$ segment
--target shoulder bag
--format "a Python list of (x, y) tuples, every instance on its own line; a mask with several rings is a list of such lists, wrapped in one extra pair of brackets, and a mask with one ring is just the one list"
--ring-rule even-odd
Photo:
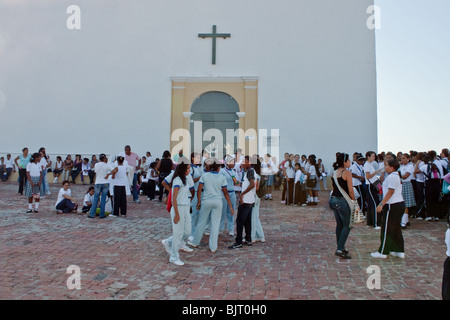
[(333, 177), (335, 183), (341, 193), (347, 202), (350, 208), (351, 213), (350, 226), (355, 223), (361, 223), (363, 222), (363, 218), (361, 210), (356, 200), (352, 200), (348, 194), (343, 189), (339, 184), (337, 178), (337, 171), (335, 171)]

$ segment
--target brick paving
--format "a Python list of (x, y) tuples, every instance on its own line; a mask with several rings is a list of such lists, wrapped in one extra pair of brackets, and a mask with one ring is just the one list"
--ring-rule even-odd
[[(334, 216), (327, 206), (328, 191), (320, 194), (321, 204), (316, 208), (287, 206), (280, 204), (280, 193), (276, 191), (274, 201), (262, 201), (260, 215), (267, 243), (258, 243), (251, 247), (233, 250), (226, 249), (234, 240), (223, 233), (219, 238), (219, 248), (215, 254), (208, 250), (206, 235), (201, 246), (192, 253), (180, 253), (185, 266), (179, 267), (168, 263), (168, 255), (161, 244), (161, 240), (171, 235), (171, 226), (168, 214), (161, 203), (148, 201), (141, 197), (141, 205), (129, 201), (128, 218), (87, 219), (84, 215), (71, 214), (57, 215), (54, 206), (59, 185), (51, 185), (52, 196), (42, 200), (39, 214), (26, 214), (27, 206), (25, 197), (17, 194), (17, 183), (9, 182), (0, 184), (0, 299), (56, 299), (60, 300), (79, 299), (155, 299), (260, 300), (264, 299), (327, 300), (345, 299), (378, 300), (441, 299), (442, 269), (446, 250), (444, 242), (445, 222), (411, 221), (412, 227), (404, 231), (406, 254), (405, 260), (393, 257), (383, 260), (372, 259), (369, 253), (377, 250), (379, 243), (379, 232), (364, 225), (357, 225), (351, 231), (347, 246), (353, 259), (341, 260), (335, 256)], [(69, 290), (66, 285), (68, 277), (67, 268), (71, 265), (79, 266), (81, 273), (81, 290)], [(377, 265), (381, 272), (381, 289), (367, 289), (367, 267)], [(71, 186), (73, 195), (81, 201), (88, 186), (76, 185)]]

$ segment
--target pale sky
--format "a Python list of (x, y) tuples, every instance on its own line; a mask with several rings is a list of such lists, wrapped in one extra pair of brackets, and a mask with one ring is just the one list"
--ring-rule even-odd
[(450, 106), (450, 0), (375, 0), (375, 4), (380, 7), (381, 15), (381, 29), (376, 31), (377, 51), (378, 105), (378, 143), (379, 151), (401, 151), (405, 152), (411, 150), (425, 151), (433, 149), (440, 152), (443, 147), (450, 148), (450, 125), (446, 122), (449, 118)]

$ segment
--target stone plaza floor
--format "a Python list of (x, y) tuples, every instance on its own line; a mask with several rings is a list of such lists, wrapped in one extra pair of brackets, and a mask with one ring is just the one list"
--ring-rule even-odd
[[(347, 244), (352, 260), (341, 260), (335, 256), (335, 219), (327, 204), (329, 192), (321, 190), (320, 197), (321, 201), (319, 207), (305, 207), (287, 206), (280, 203), (281, 192), (275, 192), (273, 201), (262, 201), (260, 215), (266, 242), (230, 251), (227, 247), (235, 240), (226, 234), (219, 235), (219, 247), (216, 253), (209, 252), (206, 235), (202, 241), (202, 245), (192, 253), (180, 253), (185, 265), (180, 268), (168, 262), (169, 257), (160, 241), (172, 235), (169, 215), (162, 203), (141, 197), (142, 203), (137, 204), (128, 199), (128, 218), (87, 219), (85, 215), (69, 214), (57, 215), (54, 207), (59, 185), (50, 185), (52, 195), (41, 201), (39, 213), (27, 214), (27, 199), (17, 193), (18, 183), (7, 182), (0, 185), (0, 299), (55, 299), (59, 300), (80, 299), (135, 299), (168, 300), (175, 299), (198, 300), (350, 300), (354, 299), (371, 300), (440, 300), (443, 268), (446, 249), (444, 241), (446, 222), (411, 221), (411, 227), (404, 231), (406, 259), (392, 257), (382, 260), (371, 258), (370, 253), (376, 251), (379, 245), (379, 231), (360, 223), (352, 228)], [(71, 274), (66, 271), (71, 264), (79, 267), (81, 289), (68, 289), (67, 282)], [(378, 266), (380, 289), (369, 289), (367, 283), (371, 275), (368, 271), (369, 266)], [(88, 186), (71, 185), (72, 193), (81, 203)]]

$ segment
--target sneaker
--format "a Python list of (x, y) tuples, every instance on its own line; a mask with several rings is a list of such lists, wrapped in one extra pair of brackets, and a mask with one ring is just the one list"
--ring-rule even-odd
[(281, 204), (285, 204), (286, 202), (285, 201), (281, 201)]
[(39, 213), (39, 211), (35, 209), (34, 212), (35, 213)]
[(192, 247), (197, 248), (198, 246), (199, 245), (195, 245), (193, 242), (189, 241), (188, 240), (187, 245), (188, 245)]
[(189, 252), (188, 253), (195, 251), (193, 249), (188, 247), (185, 242), (180, 249), (181, 250), (185, 252)]
[(387, 255), (382, 254), (378, 252), (373, 252), (375, 253), (371, 253), (371, 255), (373, 258), (377, 258), (386, 259), (387, 257)]
[(134, 200), (134, 202), (138, 204), (141, 203), (140, 200)]
[(171, 248), (169, 244), (169, 241), (166, 239), (162, 240), (161, 242), (163, 245), (166, 251), (166, 252), (170, 254), (171, 250)]
[(182, 261), (178, 259), (178, 260), (173, 261), (169, 261), (169, 262), (178, 266), (182, 266), (184, 265), (184, 261), (183, 263)]
[(250, 247), (253, 245), (252, 242), (246, 242), (246, 245)]
[(234, 232), (229, 232), (229, 236), (232, 237), (234, 237)]
[(390, 256), (391, 255), (395, 257), (397, 257), (403, 259), (405, 258), (405, 254), (402, 252), (390, 252)]
[(204, 235), (209, 236), (210, 234), (210, 232), (209, 231), (205, 231), (204, 234)]
[(375, 228), (374, 226), (374, 230), (381, 230), (381, 227), (380, 226), (376, 226)]
[(264, 199), (267, 200), (270, 198), (267, 196), (266, 195)]
[(429, 217), (425, 218), (425, 221), (431, 221), (434, 219), (432, 217)]
[(119, 216), (117, 215), (111, 214), (110, 217), (117, 218)]
[(423, 218), (421, 217), (416, 217), (416, 220), (423, 220)]
[(189, 242), (193, 241), (194, 238), (191, 234), (188, 238), (188, 241), (191, 241)]
[(228, 249), (232, 249), (241, 248), (244, 246), (241, 244), (234, 243), (234, 244), (228, 247)]
[(269, 200), (272, 201), (273, 201), (273, 199), (270, 195)]
[(34, 212), (30, 209), (26, 211), (26, 213), (30, 213)]
[(439, 221), (439, 219), (440, 218), (436, 217), (435, 216), (434, 221)]

